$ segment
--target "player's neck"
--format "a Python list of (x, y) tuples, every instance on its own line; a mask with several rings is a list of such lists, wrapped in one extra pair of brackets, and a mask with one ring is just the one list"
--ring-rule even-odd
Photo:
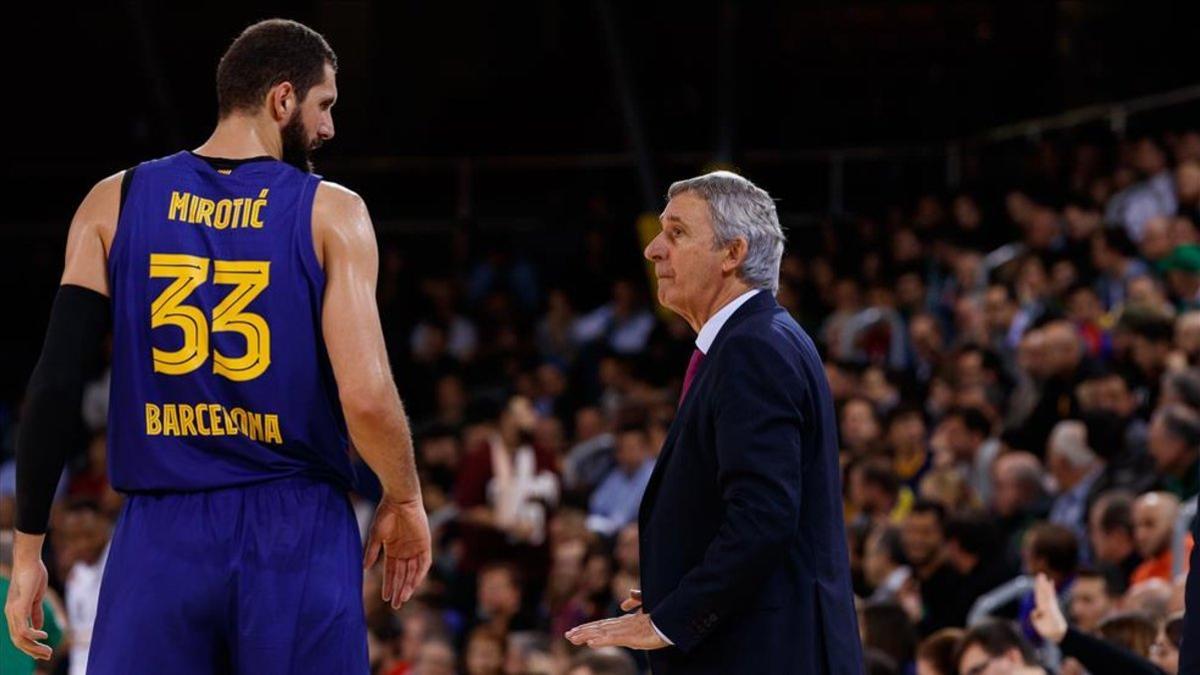
[(236, 159), (266, 156), (282, 158), (282, 143), (278, 126), (271, 121), (255, 116), (233, 113), (220, 120), (212, 134), (203, 144), (196, 148), (194, 152), (203, 156)]

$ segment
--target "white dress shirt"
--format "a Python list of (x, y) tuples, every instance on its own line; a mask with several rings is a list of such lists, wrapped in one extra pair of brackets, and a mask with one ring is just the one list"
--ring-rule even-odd
[(702, 353), (707, 354), (721, 329), (732, 315), (747, 301), (761, 290), (754, 288), (738, 296), (722, 307), (707, 320), (701, 328), (695, 341), (696, 346)]
[[(701, 328), (695, 341), (696, 346), (703, 354), (707, 354), (720, 331), (731, 316), (747, 301), (761, 289), (754, 288), (738, 296), (722, 307), (707, 320)], [(674, 644), (651, 620), (651, 625), (660, 638), (670, 645)]]

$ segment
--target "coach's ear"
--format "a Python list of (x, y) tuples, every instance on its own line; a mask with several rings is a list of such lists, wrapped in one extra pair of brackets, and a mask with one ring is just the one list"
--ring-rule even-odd
[(748, 251), (748, 244), (746, 239), (742, 237), (737, 237), (725, 246), (725, 255), (722, 260), (721, 267), (722, 271), (727, 273), (736, 272), (742, 265), (746, 258)]
[(278, 122), (285, 123), (290, 120), (291, 116), (297, 112), (298, 108), (294, 86), (286, 80), (270, 88), (267, 95), (267, 105), (273, 119)]

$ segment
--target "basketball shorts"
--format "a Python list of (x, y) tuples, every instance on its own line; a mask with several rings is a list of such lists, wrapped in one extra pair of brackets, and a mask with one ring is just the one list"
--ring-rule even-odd
[(87, 672), (94, 675), (337, 674), (365, 675), (369, 671), (362, 591), (362, 545), (348, 495), (329, 484), (305, 478), (290, 478), (255, 485), (196, 493), (129, 496), (116, 525), (104, 571)]

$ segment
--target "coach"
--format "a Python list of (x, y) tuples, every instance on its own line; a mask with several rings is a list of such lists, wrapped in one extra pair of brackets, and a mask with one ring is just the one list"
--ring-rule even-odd
[[(823, 368), (813, 342), (775, 300), (784, 239), (773, 202), (767, 193), (735, 173), (717, 172), (672, 184), (660, 231), (644, 253), (654, 264), (660, 303), (682, 316), (699, 335), (684, 380), (679, 407), (642, 500), (639, 515), (643, 612), (580, 626), (567, 633), (570, 642), (597, 647), (615, 644), (648, 651), (654, 675), (705, 673), (723, 674), (862, 673), (862, 665), (842, 514), (835, 415)], [(628, 611), (639, 606), (636, 592), (621, 606)]]

